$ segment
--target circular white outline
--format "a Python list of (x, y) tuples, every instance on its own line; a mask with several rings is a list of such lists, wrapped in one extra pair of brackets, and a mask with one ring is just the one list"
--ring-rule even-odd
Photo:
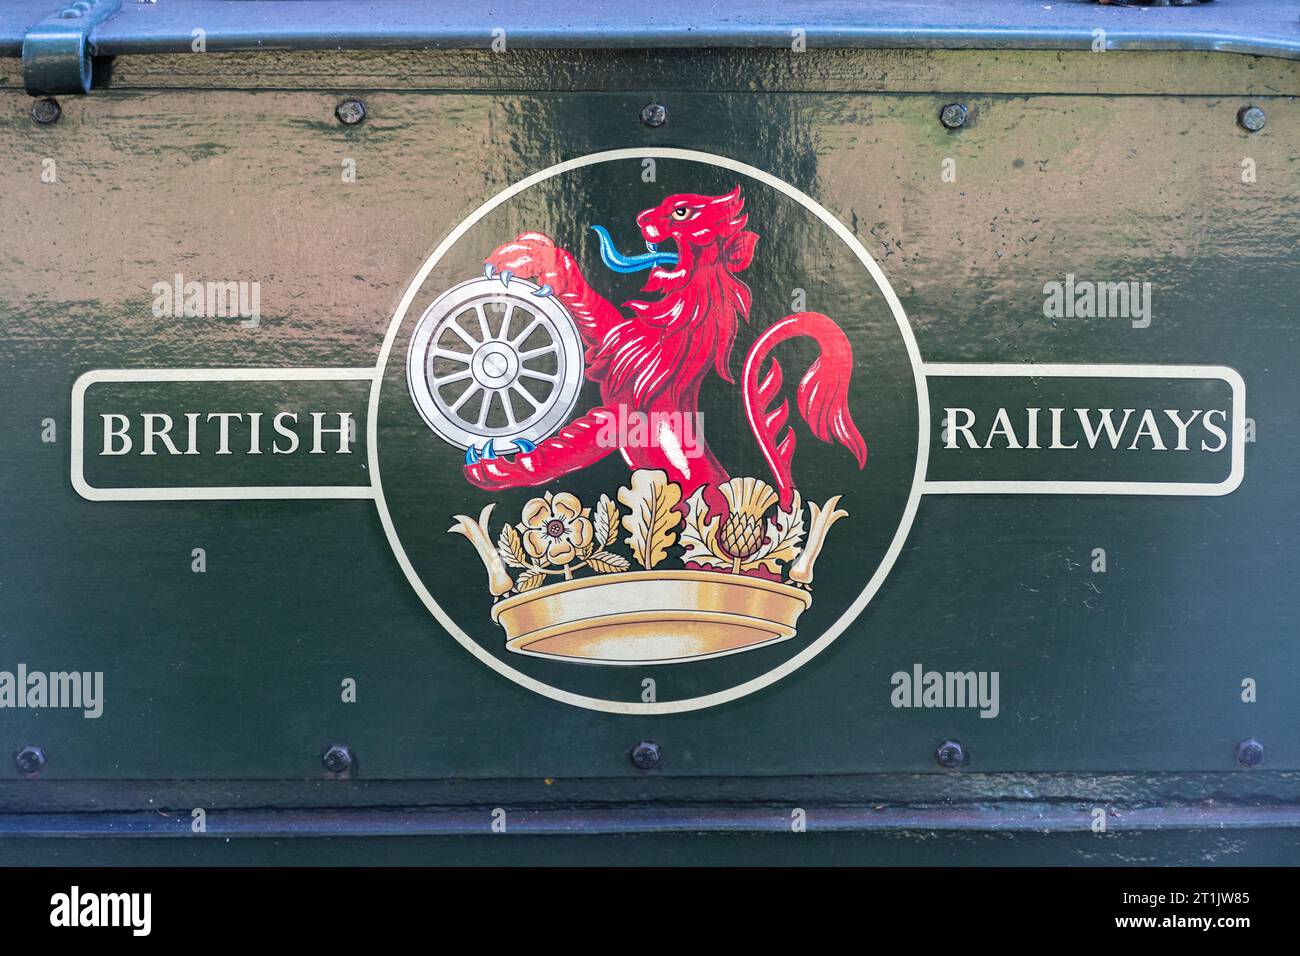
[[(749, 165), (714, 154), (678, 148), (627, 148), (598, 152), (559, 163), (531, 175), (493, 196), (465, 219), (437, 246), (410, 284), (398, 306), (380, 350), (368, 406), (368, 456), (377, 511), (394, 555), (417, 595), (448, 633), (480, 661), (519, 685), (554, 700), (591, 710), (622, 714), (668, 714), (695, 711), (738, 699), (772, 684), (801, 667), (828, 646), (856, 619), (880, 588), (896, 560), (914, 520), (921, 495), (929, 449), (929, 397), (918, 347), (901, 303), (876, 261), (840, 221), (808, 195), (770, 174)], [(898, 528), (877, 570), (852, 605), (814, 642), (773, 670), (721, 691), (682, 700), (648, 703), (588, 697), (554, 687), (517, 670), (492, 655), (466, 634), (438, 605), (414, 569), (399, 540), (386, 505), (379, 466), (377, 437), (379, 396), (391, 350), (408, 309), (431, 271), (461, 237), (495, 208), (534, 185), (565, 172), (605, 162), (648, 158), (683, 159), (727, 169), (762, 183), (795, 200), (823, 221), (857, 256), (880, 289), (898, 325), (913, 368), (918, 402), (917, 458), (911, 490)]]

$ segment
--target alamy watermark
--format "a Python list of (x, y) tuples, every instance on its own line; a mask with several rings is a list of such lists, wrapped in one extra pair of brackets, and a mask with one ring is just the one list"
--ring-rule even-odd
[(152, 894), (147, 892), (100, 893), (84, 892), (74, 884), (68, 892), (52, 894), (50, 901), (51, 909), (49, 920), (51, 927), (62, 928), (94, 927), (99, 928), (131, 928), (133, 936), (148, 936), (151, 931), (151, 912)]
[(154, 283), (151, 289), (154, 298), (152, 310), (154, 317), (238, 317), (244, 320), (241, 324), (248, 328), (256, 328), (260, 323), (260, 282), (228, 280), (202, 282), (194, 280), (186, 281), (183, 274), (177, 273), (171, 282), (161, 281)]
[(891, 705), (896, 708), (979, 708), (981, 718), (996, 718), (1000, 711), (999, 689), (1000, 675), (998, 671), (925, 671), (921, 663), (914, 663), (911, 671), (897, 671), (891, 677)]
[(596, 437), (597, 445), (606, 448), (658, 448), (671, 458), (697, 459), (703, 455), (704, 449), (700, 437), (702, 433), (702, 412), (664, 411), (644, 412), (621, 404), (616, 407), (616, 416), (604, 418)]
[(103, 684), (104, 672), (86, 672), (68, 671), (48, 672), (29, 670), (27, 664), (19, 663), (15, 671), (0, 671), (0, 708), (55, 708), (82, 709), (84, 718), (95, 719), (102, 715), (104, 701)]
[(1064, 282), (1052, 280), (1043, 286), (1044, 296), (1043, 315), (1051, 319), (1072, 318), (1129, 318), (1133, 328), (1148, 328), (1151, 323), (1151, 283), (1132, 280), (1105, 282), (1077, 280), (1073, 273), (1067, 273)]

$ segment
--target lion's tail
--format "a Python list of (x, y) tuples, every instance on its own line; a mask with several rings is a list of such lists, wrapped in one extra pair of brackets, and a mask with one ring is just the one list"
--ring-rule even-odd
[(784, 381), (779, 361), (768, 358), (778, 344), (795, 337), (809, 337), (816, 341), (820, 352), (798, 385), (797, 400), (801, 414), (817, 438), (825, 442), (837, 441), (853, 454), (860, 468), (866, 465), (867, 447), (849, 412), (847, 398), (853, 362), (852, 348), (844, 333), (832, 319), (820, 313), (804, 312), (790, 315), (769, 327), (754, 344), (747, 355), (742, 374), (742, 391), (746, 414), (762, 453), (775, 477), (783, 508), (790, 505), (793, 492), (792, 463), (796, 440), (793, 429), (787, 426), (789, 400), (773, 405)]

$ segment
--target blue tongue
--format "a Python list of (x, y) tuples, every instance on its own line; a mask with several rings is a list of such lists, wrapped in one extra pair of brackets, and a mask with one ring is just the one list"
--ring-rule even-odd
[(650, 247), (650, 251), (637, 255), (625, 255), (617, 250), (607, 229), (599, 224), (590, 227), (599, 237), (601, 259), (605, 265), (613, 271), (626, 274), (649, 269), (659, 265), (675, 265), (679, 259), (675, 253), (658, 251)]

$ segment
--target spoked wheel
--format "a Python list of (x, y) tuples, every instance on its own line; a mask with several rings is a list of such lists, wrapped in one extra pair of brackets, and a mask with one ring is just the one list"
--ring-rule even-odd
[(498, 278), (474, 278), (445, 291), (420, 317), (411, 340), (407, 363), (408, 388), (420, 414), (435, 433), (460, 449), (480, 448), (492, 441), (496, 452), (520, 450), (543, 440), (566, 422), (574, 409), (583, 378), (582, 342), (575, 321), (554, 296), (536, 296), (539, 286), (515, 277), (507, 287)]

